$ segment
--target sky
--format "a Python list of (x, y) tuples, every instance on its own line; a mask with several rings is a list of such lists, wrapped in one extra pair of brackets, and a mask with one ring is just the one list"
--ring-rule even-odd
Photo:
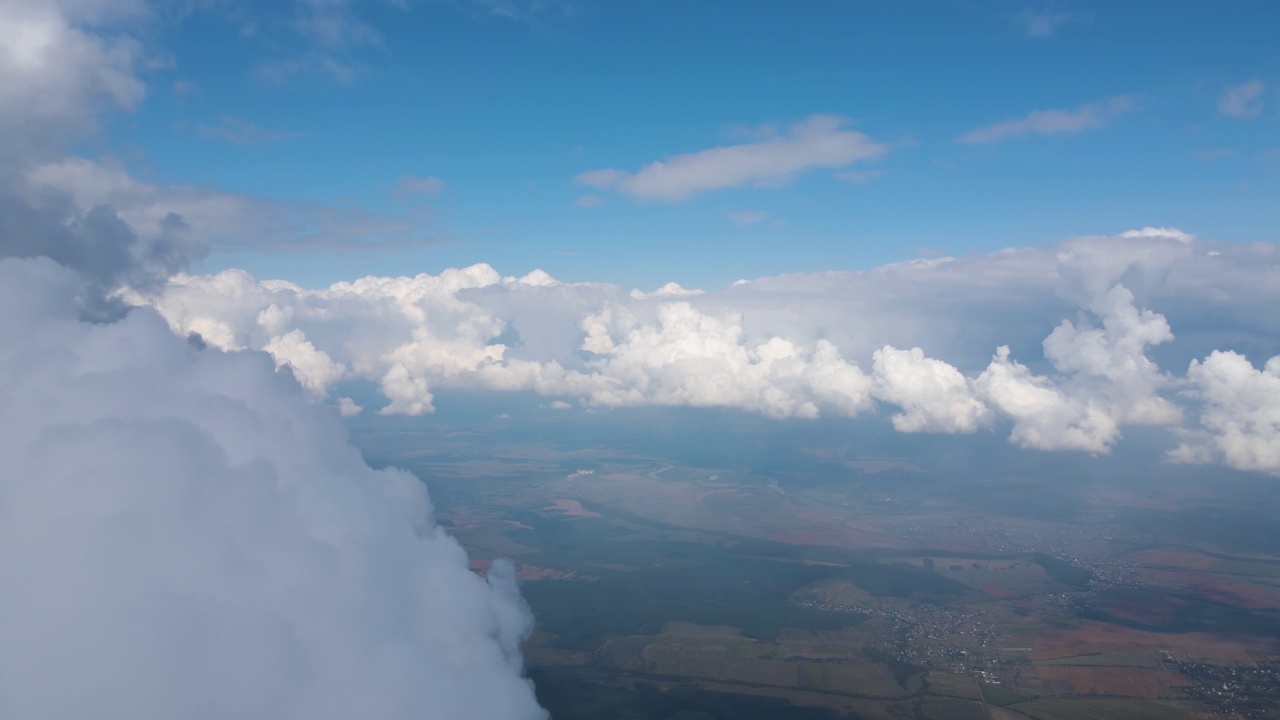
[[(526, 0), (403, 2), (170, 3), (122, 22), (146, 43), (137, 71), (146, 95), (85, 143), (83, 154), (125, 169), (138, 181), (246, 196), (285, 216), (286, 236), (264, 243), (260, 226), (228, 228), (201, 268), (236, 267), (314, 287), (363, 275), (415, 274), (485, 262), (516, 276), (540, 268), (563, 280), (615, 282), (652, 289), (668, 282), (717, 290), (740, 278), (837, 269), (862, 269), (929, 254), (961, 255), (1158, 225), (1230, 242), (1269, 241), (1280, 217), (1276, 87), (1280, 64), (1269, 33), (1280, 21), (1275, 3), (1123, 2), (653, 2)], [(758, 159), (732, 167), (705, 153), (718, 149)], [(601, 169), (637, 175), (647, 182), (599, 183)], [(654, 162), (687, 164), (658, 177)]]
[(1264, 487), (1280, 475), (1280, 54), (1271, 36), (1280, 14), (1275, 2), (642, 2), (283, 0), (0, 0), (0, 449), (0, 716), (61, 718), (406, 717), (542, 719), (518, 650), (533, 625), (507, 564), (481, 578), (469, 571), (464, 550), (433, 522), (427, 479), (369, 467), (350, 441), (349, 419), (364, 413), (419, 418), (468, 401), (490, 413), (648, 421), (636, 408), (703, 408), (794, 426), (823, 418), (825, 431), (894, 433), (896, 448), (927, 437), (1007, 443), (1029, 473), (1069, 457), (1101, 472), (1122, 452), (1127, 466), (1228, 468)]

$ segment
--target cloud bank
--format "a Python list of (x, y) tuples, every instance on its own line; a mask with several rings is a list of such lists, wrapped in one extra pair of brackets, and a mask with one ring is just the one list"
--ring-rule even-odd
[(313, 401), (352, 369), (288, 325), (287, 311), (262, 313), (261, 321), (279, 329), (259, 350), (229, 353), (173, 332), (152, 308), (128, 309), (108, 294), (122, 286), (150, 293), (228, 235), (256, 236), (272, 225), (283, 242), (335, 215), (208, 190), (147, 184), (108, 163), (69, 156), (66, 147), (92, 129), (102, 108), (131, 109), (144, 98), (142, 47), (123, 30), (149, 12), (143, 2), (0, 0), (0, 399), (0, 670), (0, 718), (138, 720), (404, 718), (546, 718), (523, 674), (519, 643), (532, 626), (509, 565), (496, 564), (485, 579), (470, 572), (463, 549), (434, 523), (425, 487), (408, 472), (371, 469), (351, 444), (339, 417), (361, 411), (348, 397), (331, 409)]
[[(652, 293), (597, 283), (563, 284), (541, 272), (506, 278), (487, 265), (400, 278), (371, 277), (318, 289), (256, 279), (239, 270), (207, 276), (178, 275), (161, 290), (130, 293), (128, 301), (156, 307), (178, 334), (196, 333), (219, 348), (266, 348), (318, 397), (340, 378), (374, 381), (387, 401), (381, 413), (431, 413), (436, 388), (470, 388), (532, 392), (589, 408), (660, 405), (736, 408), (780, 418), (852, 417), (885, 409), (900, 432), (1007, 432), (1010, 442), (1026, 448), (1106, 453), (1119, 442), (1127, 425), (1164, 426), (1178, 434), (1184, 447), (1170, 456), (1177, 461), (1220, 462), (1239, 468), (1280, 472), (1280, 464), (1264, 460), (1278, 436), (1266, 419), (1239, 421), (1254, 461), (1217, 446), (1235, 430), (1217, 416), (1241, 417), (1265, 411), (1226, 404), (1204, 369), (1215, 350), (1277, 352), (1278, 321), (1265, 312), (1239, 313), (1275, 302), (1280, 258), (1273, 247), (1208, 244), (1173, 228), (1147, 228), (1107, 237), (1076, 238), (1051, 249), (1012, 249), (984, 256), (910, 261), (867, 271), (763, 278), (718, 292), (691, 291), (673, 283)], [(1157, 351), (1191, 369), (1184, 376), (1159, 366)]]
[[(399, 470), (372, 471), (351, 445), (336, 413), (313, 404), (287, 373), (277, 373), (266, 353), (195, 350), (149, 309), (134, 310), (117, 323), (92, 324), (77, 319), (78, 276), (47, 260), (0, 260), (0, 385), (6, 409), (0, 440), (0, 710), (0, 717), (238, 718), (543, 718), (523, 677), (518, 644), (531, 625), (508, 568), (501, 568), (486, 581), (468, 571), (464, 551), (434, 523), (422, 482)], [(287, 335), (272, 351), (308, 357)], [(332, 376), (307, 376), (312, 388)]]

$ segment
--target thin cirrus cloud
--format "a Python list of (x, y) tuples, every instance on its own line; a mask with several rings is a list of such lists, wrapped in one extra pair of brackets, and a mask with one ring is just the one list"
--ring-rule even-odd
[(1034, 38), (1048, 38), (1054, 36), (1061, 27), (1069, 23), (1086, 21), (1088, 17), (1068, 12), (1055, 7), (1044, 7), (1036, 9), (1029, 8), (1017, 13), (1011, 18), (1011, 22), (1028, 36)]
[(959, 138), (961, 144), (991, 144), (1015, 138), (1033, 135), (1073, 134), (1105, 127), (1112, 119), (1133, 109), (1134, 105), (1132, 99), (1126, 96), (1116, 96), (1103, 103), (1094, 103), (1082, 105), (1073, 110), (1052, 109), (1032, 111), (1024, 117), (1006, 120), (973, 129)]
[(443, 181), (436, 177), (431, 176), (421, 177), (405, 174), (398, 179), (395, 189), (395, 196), (402, 199), (417, 196), (434, 196), (443, 190), (445, 185)]
[(772, 135), (757, 141), (671, 156), (651, 163), (634, 172), (611, 168), (583, 172), (574, 179), (577, 184), (616, 191), (640, 200), (677, 202), (702, 192), (743, 186), (774, 187), (785, 185), (801, 173), (818, 169), (836, 169), (883, 157), (889, 150), (889, 145), (875, 141), (865, 134), (847, 128), (848, 120), (836, 115), (813, 115), (790, 126), (785, 133)]
[(1225, 116), (1240, 119), (1255, 119), (1260, 115), (1263, 109), (1263, 101), (1262, 97), (1268, 85), (1262, 80), (1255, 79), (1248, 82), (1227, 89), (1219, 99), (1217, 106), (1220, 113)]

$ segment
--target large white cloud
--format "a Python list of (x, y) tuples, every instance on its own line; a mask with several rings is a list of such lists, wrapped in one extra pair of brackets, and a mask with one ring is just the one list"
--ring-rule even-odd
[(1268, 472), (1280, 476), (1280, 355), (1271, 357), (1261, 370), (1254, 367), (1247, 358), (1237, 353), (1215, 351), (1202, 361), (1193, 361), (1188, 371), (1192, 394), (1204, 403), (1199, 419), (1200, 427), (1185, 433), (1185, 440), (1170, 453), (1173, 459), (1186, 462), (1222, 462), (1234, 468)]
[(58, 151), (64, 142), (94, 125), (97, 111), (103, 105), (132, 109), (145, 97), (145, 86), (136, 73), (144, 58), (141, 45), (130, 36), (110, 31), (115, 22), (144, 12), (142, 2), (97, 0), (4, 0), (0, 2), (0, 162)]
[[(885, 404), (899, 408), (890, 418), (899, 431), (964, 433), (1007, 425), (1011, 442), (1029, 448), (1108, 452), (1121, 438), (1125, 424), (1180, 425), (1184, 414), (1174, 394), (1188, 382), (1162, 370), (1150, 353), (1158, 347), (1188, 358), (1203, 357), (1225, 338), (1215, 328), (1231, 317), (1241, 337), (1263, 345), (1280, 329), (1268, 313), (1242, 314), (1239, 307), (1274, 302), (1280, 258), (1269, 247), (1206, 244), (1173, 228), (1146, 228), (1110, 236), (1075, 238), (1054, 249), (1012, 249), (984, 256), (906, 262), (869, 271), (786, 276), (739, 283), (721, 292), (692, 293), (674, 284), (652, 294), (604, 284), (562, 284), (542, 272), (507, 278), (485, 264), (410, 278), (368, 278), (312, 291), (277, 281), (260, 283), (241, 271), (175, 278), (163, 291), (134, 293), (131, 301), (155, 305), (179, 333), (197, 332), (219, 346), (264, 348), (297, 329), (349, 377), (375, 380), (388, 400), (383, 413), (431, 412), (436, 389), (453, 387), (523, 390), (597, 407), (653, 404), (732, 407), (779, 417), (854, 416)], [(1170, 318), (1145, 304), (1168, 305), (1187, 325), (1176, 342)]]
[(135, 310), (114, 324), (91, 324), (76, 319), (79, 278), (48, 260), (0, 260), (0, 393), (6, 409), (0, 430), (0, 648), (0, 716), (18, 718), (407, 718), (543, 718), (522, 671), (518, 643), (531, 625), (508, 570), (500, 567), (487, 582), (469, 571), (463, 549), (433, 523), (425, 488), (417, 478), (398, 470), (372, 471), (350, 444), (336, 413), (309, 402), (301, 388), (263, 353), (200, 350), (178, 337), (149, 309)]

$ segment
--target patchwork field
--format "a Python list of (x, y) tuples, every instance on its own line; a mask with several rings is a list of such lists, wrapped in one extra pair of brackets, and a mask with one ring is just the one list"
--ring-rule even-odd
[(1130, 667), (1082, 667), (1041, 665), (1035, 669), (1039, 677), (1061, 688), (1063, 694), (1151, 698), (1173, 698), (1186, 697), (1181, 689), (1194, 684), (1191, 680), (1177, 673), (1162, 669)]

